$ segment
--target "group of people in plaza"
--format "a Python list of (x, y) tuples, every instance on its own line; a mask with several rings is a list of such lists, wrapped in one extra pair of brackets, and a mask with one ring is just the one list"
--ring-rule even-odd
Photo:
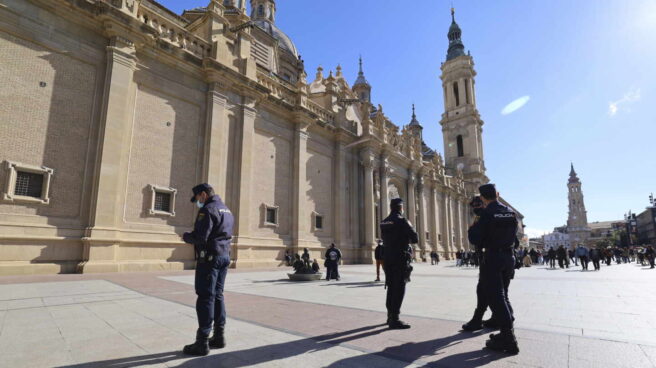
[[(487, 327), (499, 328), (500, 333), (491, 335), (486, 342), (487, 348), (512, 354), (519, 352), (513, 328), (514, 315), (508, 296), (508, 288), (516, 267), (514, 252), (518, 222), (515, 212), (498, 202), (498, 194), (493, 184), (486, 184), (479, 188), (481, 196), (476, 198), (472, 207), (477, 217), (469, 230), (469, 242), (478, 248), (476, 253), (468, 254), (465, 259), (476, 258), (479, 265), (479, 279), (476, 291), (478, 300), (474, 316), (471, 321), (462, 326), (464, 331), (473, 331)], [(224, 348), (226, 343), (224, 334), (226, 315), (223, 292), (227, 272), (230, 262), (230, 247), (233, 231), (234, 216), (209, 184), (200, 184), (192, 189), (193, 193), (191, 200), (199, 209), (193, 231), (184, 233), (183, 241), (194, 245), (196, 260), (195, 288), (197, 296), (196, 308), (199, 326), (194, 343), (184, 346), (184, 354), (201, 356), (209, 354), (211, 348)], [(413, 245), (418, 243), (417, 232), (403, 214), (403, 199), (395, 198), (390, 201), (391, 213), (380, 224), (381, 239), (374, 252), (377, 268), (376, 280), (380, 281), (380, 267), (385, 273), (387, 324), (389, 329), (407, 329), (412, 327), (399, 318), (406, 287), (413, 269), (412, 263), (415, 258)], [(340, 279), (338, 269), (341, 253), (332, 243), (325, 253), (326, 280)], [(309, 250), (305, 248), (302, 255), (286, 253), (286, 262), (294, 268), (319, 271), (317, 259), (311, 261)], [(488, 306), (492, 311), (492, 321), (483, 322), (482, 317)], [(434, 250), (431, 254), (431, 264), (437, 264), (440, 258)]]
[(593, 264), (594, 270), (599, 271), (603, 262), (609, 267), (613, 261), (617, 264), (637, 262), (642, 266), (650, 265), (650, 268), (655, 268), (655, 264), (656, 252), (653, 246), (629, 247), (587, 247), (583, 245), (579, 245), (572, 249), (567, 249), (562, 244), (555, 249), (551, 247), (545, 252), (536, 251), (535, 259), (534, 263), (541, 264), (548, 264), (550, 268), (556, 268), (556, 261), (560, 269), (567, 268), (573, 263), (576, 266), (581, 266), (584, 271), (589, 269), (589, 263)]

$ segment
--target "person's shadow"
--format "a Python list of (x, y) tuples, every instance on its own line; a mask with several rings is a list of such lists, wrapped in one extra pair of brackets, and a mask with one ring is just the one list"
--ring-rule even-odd
[(503, 358), (504, 354), (482, 349), (450, 355), (436, 360), (426, 362), (421, 360), (424, 357), (432, 357), (446, 354), (441, 350), (460, 344), (464, 339), (476, 336), (469, 333), (460, 332), (451, 336), (420, 342), (408, 342), (400, 345), (388, 347), (380, 351), (358, 356), (346, 358), (333, 363), (328, 368), (363, 366), (361, 367), (372, 366), (373, 361), (379, 356), (395, 360), (399, 363), (398, 367), (405, 367), (411, 364), (418, 364), (424, 367), (446, 367), (473, 368), (488, 364), (496, 360)]
[[(59, 368), (116, 368), (137, 367), (158, 364), (165, 364), (182, 368), (217, 367), (241, 368), (289, 358), (332, 348), (341, 344), (379, 334), (388, 330), (386, 324), (377, 324), (344, 331), (300, 339), (277, 344), (273, 344), (222, 353), (215, 350), (208, 356), (192, 357), (184, 355), (179, 351), (152, 354), (64, 366)], [(470, 333), (460, 332), (451, 336), (420, 342), (410, 342), (388, 347), (380, 351), (341, 359), (327, 366), (331, 368), (344, 367), (374, 367), (381, 358), (389, 358), (398, 364), (387, 362), (386, 366), (405, 367), (415, 362), (426, 367), (452, 367), (475, 368), (504, 357), (502, 354), (480, 349), (448, 356), (435, 361), (420, 361), (421, 358), (445, 354), (442, 350), (460, 344), (462, 340), (476, 336)], [(179, 365), (175, 365), (175, 360), (188, 359)]]

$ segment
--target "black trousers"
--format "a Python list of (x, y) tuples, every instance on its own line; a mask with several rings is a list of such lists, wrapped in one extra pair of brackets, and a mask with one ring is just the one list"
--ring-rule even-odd
[(515, 259), (512, 250), (498, 251), (493, 250), (485, 252), (485, 267), (483, 267), (482, 275), (487, 293), (487, 299), (491, 310), (494, 317), (502, 331), (512, 329), (513, 325), (513, 311), (508, 296), (508, 288), (510, 281), (514, 276), (514, 271)]
[(593, 264), (595, 270), (599, 270), (600, 268), (600, 259), (598, 258), (592, 258), (591, 260)]
[(212, 330), (213, 325), (218, 328), (224, 328), (226, 321), (226, 313), (223, 292), (226, 277), (230, 260), (229, 256), (218, 257), (214, 256), (212, 260), (200, 259), (197, 262), (195, 274), (195, 289), (197, 296), (196, 309), (199, 325), (197, 333), (197, 337), (202, 338), (208, 338)]
[(583, 270), (587, 270), (588, 268), (588, 260), (586, 256), (580, 256), (579, 258), (581, 262), (581, 265)]
[(387, 290), (386, 302), (386, 306), (388, 313), (388, 317), (392, 319), (398, 319), (402, 303), (404, 298), (406, 285), (404, 270), (405, 265), (393, 264), (388, 265), (386, 260), (383, 268), (385, 273)]
[(326, 280), (335, 279), (339, 278), (338, 266), (338, 262), (336, 261), (328, 260), (326, 263), (327, 274), (326, 275)]
[[(477, 305), (472, 320), (480, 321), (483, 317), (485, 312), (489, 306), (488, 298), (484, 276), (485, 262), (481, 262), (479, 270), (479, 276), (476, 290), (477, 300)], [(504, 294), (509, 308), (511, 313), (511, 318), (514, 322), (514, 315), (512, 307), (508, 298), (508, 290), (511, 278), (503, 281), (507, 281), (504, 284)], [(495, 316), (493, 312), (491, 319), (495, 319)]]
[(549, 258), (549, 264), (551, 268), (555, 268), (556, 267), (555, 264), (556, 264), (555, 261), (556, 261), (555, 258)]

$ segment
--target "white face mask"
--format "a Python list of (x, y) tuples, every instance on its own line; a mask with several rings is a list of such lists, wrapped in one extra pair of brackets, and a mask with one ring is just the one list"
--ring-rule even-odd
[(198, 208), (200, 209), (204, 207), (204, 203), (199, 202), (201, 201), (197, 201), (195, 202)]

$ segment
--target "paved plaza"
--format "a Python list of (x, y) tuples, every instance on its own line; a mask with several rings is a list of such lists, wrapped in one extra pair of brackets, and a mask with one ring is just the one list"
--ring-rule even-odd
[(269, 270), (231, 270), (227, 278), (226, 297), (229, 318), (226, 334), (228, 346), (202, 358), (187, 358), (180, 353), (182, 346), (192, 341), (197, 327), (194, 307), (193, 272), (31, 276), (0, 277), (0, 367), (481, 367), (656, 367), (656, 317), (653, 311), (656, 304), (656, 271), (633, 264), (603, 266), (600, 272), (582, 272), (577, 268), (551, 270), (541, 266), (520, 269), (512, 284), (510, 297), (516, 312), (516, 329), (521, 351), (518, 356), (506, 356), (481, 349), (489, 331), (474, 334), (459, 332), (460, 325), (471, 317), (475, 301), (476, 269), (455, 267), (452, 262), (443, 262), (438, 266), (417, 264), (403, 306), (403, 317), (413, 329), (389, 331), (385, 327), (384, 284), (374, 282), (374, 267), (369, 265), (341, 266), (341, 282), (292, 283), (286, 280), (287, 267)]

